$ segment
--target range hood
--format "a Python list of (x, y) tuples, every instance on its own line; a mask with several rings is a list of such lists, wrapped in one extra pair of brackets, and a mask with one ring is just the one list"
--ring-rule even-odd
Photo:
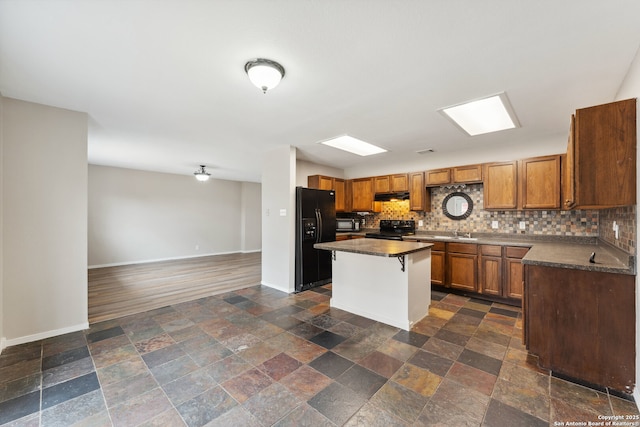
[(410, 192), (395, 192), (393, 193), (376, 193), (374, 197), (375, 202), (376, 201), (384, 201), (405, 200), (409, 200), (410, 196)]

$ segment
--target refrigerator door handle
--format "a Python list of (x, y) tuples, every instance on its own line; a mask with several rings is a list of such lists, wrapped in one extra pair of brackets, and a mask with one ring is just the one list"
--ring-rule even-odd
[(322, 220), (322, 216), (320, 210), (316, 208), (315, 211), (318, 227), (317, 233), (316, 236), (316, 243), (320, 243), (322, 241), (323, 225)]

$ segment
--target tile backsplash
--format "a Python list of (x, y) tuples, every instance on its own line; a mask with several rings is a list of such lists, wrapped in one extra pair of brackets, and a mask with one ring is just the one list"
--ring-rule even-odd
[[(380, 219), (412, 219), (416, 221), (422, 220), (424, 225), (417, 228), (421, 230), (434, 231), (452, 231), (458, 229), (464, 232), (488, 232), (532, 235), (583, 236), (594, 237), (599, 235), (599, 214), (604, 211), (592, 210), (557, 211), (553, 210), (501, 211), (488, 211), (483, 208), (483, 184), (473, 184), (461, 189), (449, 189), (437, 187), (431, 189), (431, 212), (410, 212), (408, 201), (383, 202), (382, 212), (365, 216), (365, 227), (378, 228)], [(443, 199), (454, 190), (469, 194), (474, 204), (472, 213), (468, 218), (461, 220), (452, 220), (445, 216), (442, 209)], [(629, 235), (628, 241), (635, 242), (635, 207), (620, 209), (633, 209), (632, 213), (625, 211), (621, 214), (616, 213), (610, 214), (620, 223), (624, 223), (625, 236)], [(498, 229), (491, 229), (492, 221), (498, 221)], [(525, 229), (521, 230), (519, 226), (522, 220), (525, 224)]]
[[(637, 240), (636, 215), (636, 206), (621, 207), (606, 209), (600, 211), (599, 226), (599, 235), (601, 239), (629, 253), (635, 253), (637, 249), (636, 238)], [(614, 221), (619, 226), (618, 239), (615, 238), (615, 233), (613, 229)]]

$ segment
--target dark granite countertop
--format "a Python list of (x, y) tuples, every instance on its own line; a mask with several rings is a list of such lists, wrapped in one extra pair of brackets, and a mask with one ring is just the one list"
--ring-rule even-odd
[(324, 250), (339, 251), (386, 257), (392, 257), (405, 255), (431, 248), (433, 245), (428, 243), (401, 241), (377, 239), (352, 239), (352, 240), (318, 243), (314, 244), (315, 248)]
[[(474, 240), (455, 238), (447, 233), (417, 232), (416, 234), (406, 238), (421, 241), (465, 242), (466, 243), (520, 246), (531, 248), (522, 260), (523, 264), (550, 266), (552, 267), (635, 275), (635, 261), (634, 256), (594, 237), (523, 235), (512, 235), (496, 233), (473, 233)], [(592, 252), (596, 252), (595, 263), (590, 263), (589, 258)]]

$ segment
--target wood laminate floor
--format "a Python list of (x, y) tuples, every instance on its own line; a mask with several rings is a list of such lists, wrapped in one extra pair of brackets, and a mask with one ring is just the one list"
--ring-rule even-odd
[(88, 300), (89, 322), (94, 323), (117, 318), (162, 307), (260, 284), (261, 276), (261, 252), (218, 255), (169, 261), (90, 269), (88, 273)]

